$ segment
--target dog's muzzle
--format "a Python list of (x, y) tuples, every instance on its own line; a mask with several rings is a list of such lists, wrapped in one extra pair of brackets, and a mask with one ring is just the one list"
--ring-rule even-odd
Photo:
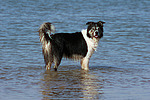
[(97, 32), (95, 32), (95, 36), (93, 37), (98, 38), (99, 37), (99, 33)]

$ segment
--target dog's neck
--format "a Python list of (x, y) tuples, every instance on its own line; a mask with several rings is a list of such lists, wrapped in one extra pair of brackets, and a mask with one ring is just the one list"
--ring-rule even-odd
[(96, 49), (98, 45), (99, 39), (93, 38), (93, 39), (88, 37), (87, 34), (87, 29), (83, 29), (81, 32), (88, 46), (88, 48), (91, 47), (95, 52), (96, 50)]

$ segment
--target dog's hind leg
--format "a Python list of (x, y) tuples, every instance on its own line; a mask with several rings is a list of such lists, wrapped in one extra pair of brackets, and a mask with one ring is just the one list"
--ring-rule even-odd
[(50, 70), (51, 68), (52, 62), (49, 62), (46, 66), (46, 70)]
[(51, 66), (53, 62), (53, 57), (48, 55), (49, 54), (44, 54), (44, 58), (46, 66), (45, 65), (46, 69), (46, 70), (50, 70), (51, 68)]
[(54, 64), (54, 70), (57, 71), (57, 69), (61, 62), (62, 56), (59, 57), (61, 58), (56, 58), (55, 57), (54, 62), (55, 66)]
[(51, 52), (51, 51), (50, 47), (49, 49), (47, 49), (43, 47), (43, 51), (44, 59), (46, 66), (45, 65), (46, 69), (46, 70), (50, 70), (51, 68), (51, 66), (53, 62), (53, 56)]
[(54, 66), (54, 70), (57, 71), (58, 66), (60, 65), (60, 61), (56, 61)]

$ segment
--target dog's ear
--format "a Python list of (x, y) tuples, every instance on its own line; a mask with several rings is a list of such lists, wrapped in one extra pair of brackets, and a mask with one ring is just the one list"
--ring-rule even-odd
[(86, 25), (89, 25), (95, 23), (93, 22), (87, 22)]
[(99, 21), (98, 24), (99, 25), (103, 27), (103, 23), (104, 24), (106, 23), (102, 21)]
[(106, 24), (104, 23), (106, 22), (100, 21), (97, 23), (104, 24)]

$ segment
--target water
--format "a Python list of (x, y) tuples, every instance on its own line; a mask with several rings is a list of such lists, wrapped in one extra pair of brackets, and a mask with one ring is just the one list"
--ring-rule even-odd
[[(0, 74), (0, 100), (27, 100), (25, 99), (36, 100), (61, 99), (89, 99), (112, 100), (149, 100), (150, 88), (150, 12), (150, 7), (149, 9), (150, 1), (148, 0), (133, 0), (135, 1), (127, 0), (124, 1), (120, 0), (109, 0), (101, 1), (85, 0), (87, 1), (79, 0), (45, 0), (41, 1), (35, 0), (6, 0), (0, 2)], [(105, 21), (104, 30), (104, 37), (100, 40), (97, 52), (95, 52), (90, 61), (90, 71), (88, 72), (81, 70), (79, 62), (70, 61), (63, 60), (57, 72), (51, 71), (45, 71), (44, 66), (44, 62), (42, 54), (41, 45), (39, 41), (39, 37), (37, 31), (40, 25), (44, 22), (52, 22), (56, 27), (56, 32), (75, 32), (87, 27), (85, 24), (88, 21), (98, 21), (100, 20)]]

